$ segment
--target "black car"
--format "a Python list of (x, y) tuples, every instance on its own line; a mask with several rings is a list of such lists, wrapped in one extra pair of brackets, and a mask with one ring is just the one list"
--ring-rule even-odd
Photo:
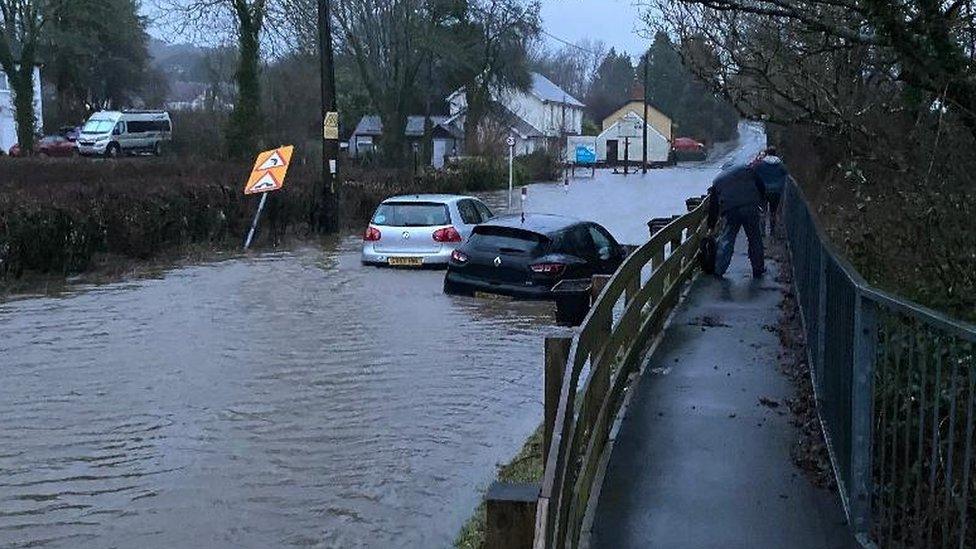
[(549, 299), (553, 297), (551, 290), (556, 283), (564, 279), (588, 278), (595, 274), (612, 274), (626, 256), (626, 251), (601, 225), (561, 216), (540, 214), (500, 216), (475, 227), (471, 237), (453, 252), (444, 281), (445, 293), (470, 295), (480, 293), (500, 294), (518, 298), (537, 299)]

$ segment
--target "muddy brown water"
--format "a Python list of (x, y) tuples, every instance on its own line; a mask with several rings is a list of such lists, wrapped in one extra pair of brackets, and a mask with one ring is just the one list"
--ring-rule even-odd
[[(442, 295), (442, 272), (367, 268), (359, 265), (359, 237), (352, 234), (329, 245), (255, 255), (174, 269), (157, 278), (74, 288), (58, 297), (20, 299), (0, 304), (0, 547), (409, 547), (448, 547), (494, 474), (496, 464), (509, 460), (541, 420), (542, 344), (544, 336), (561, 330), (553, 326), (550, 303), (496, 302)], [(599, 174), (596, 180), (578, 180), (567, 191), (556, 185), (531, 186), (527, 209), (587, 216), (603, 223), (625, 243), (646, 237), (645, 219), (683, 211), (685, 197), (703, 192), (712, 168), (659, 170), (643, 178)], [(489, 197), (496, 206), (505, 201), (503, 193)]]

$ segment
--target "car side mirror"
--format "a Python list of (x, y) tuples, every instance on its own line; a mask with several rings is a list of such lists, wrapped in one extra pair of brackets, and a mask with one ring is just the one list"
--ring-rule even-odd
[(611, 259), (611, 251), (609, 247), (601, 247), (598, 251), (599, 258), (604, 261)]
[(116, 129), (113, 129), (112, 135), (117, 136), (121, 134), (121, 130), (118, 128), (114, 128)]

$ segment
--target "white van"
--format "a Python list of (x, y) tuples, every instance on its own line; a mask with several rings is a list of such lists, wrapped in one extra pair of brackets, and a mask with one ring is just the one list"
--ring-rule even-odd
[(77, 140), (78, 153), (84, 155), (102, 155), (115, 158), (124, 154), (145, 153), (161, 154), (163, 142), (171, 139), (172, 128), (170, 115), (166, 111), (134, 110), (130, 111), (100, 111), (93, 114), (83, 126)]

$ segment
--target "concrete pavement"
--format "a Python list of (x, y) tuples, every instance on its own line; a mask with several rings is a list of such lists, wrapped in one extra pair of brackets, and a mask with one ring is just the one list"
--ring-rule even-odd
[(797, 435), (785, 404), (776, 407), (760, 404), (760, 397), (781, 403), (793, 394), (792, 385), (778, 370), (779, 342), (775, 332), (782, 286), (775, 281), (778, 265), (767, 260), (769, 272), (763, 280), (753, 280), (741, 237), (731, 267), (724, 280), (704, 275), (697, 280), (648, 365), (621, 426), (599, 502), (593, 533), (594, 547), (615, 549), (644, 548), (690, 549), (835, 548), (857, 547), (849, 535), (838, 495), (813, 486), (791, 460), (790, 449)]

